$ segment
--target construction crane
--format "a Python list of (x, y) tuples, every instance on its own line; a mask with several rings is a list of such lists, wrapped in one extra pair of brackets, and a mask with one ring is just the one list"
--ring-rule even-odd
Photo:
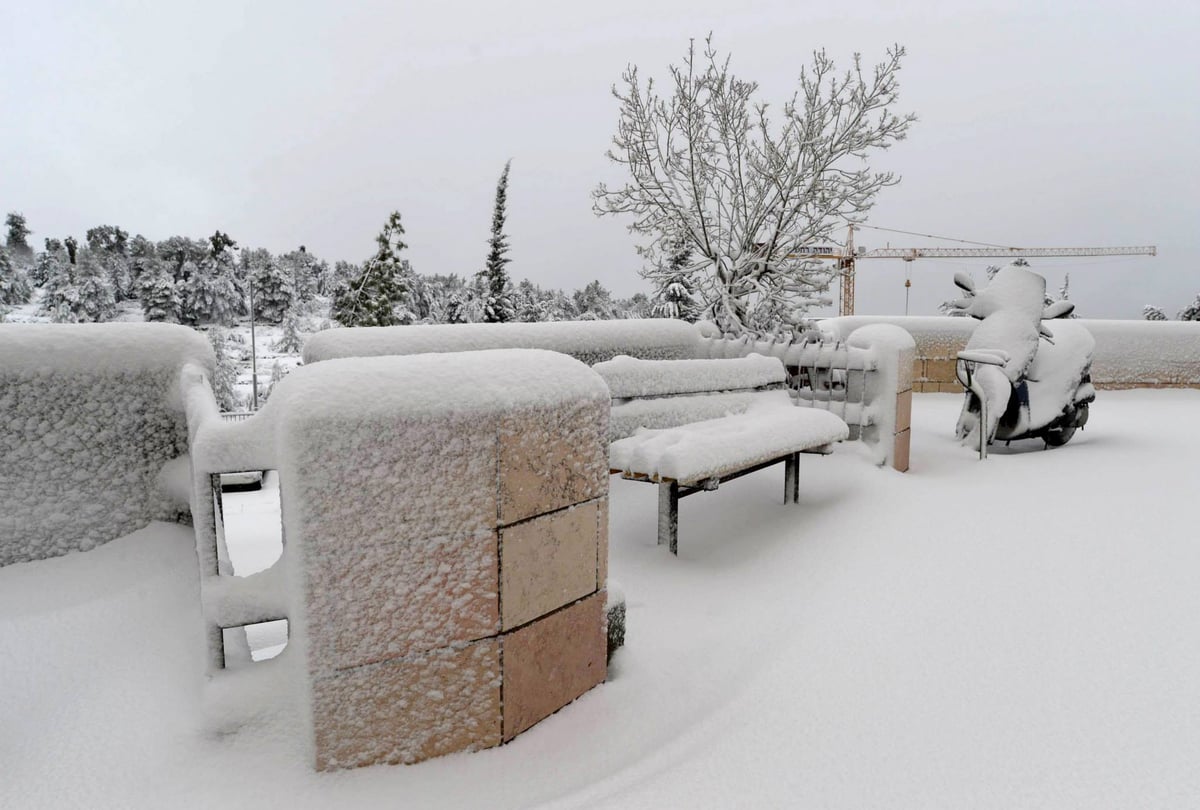
[[(1020, 248), (955, 240), (972, 246), (963, 248), (934, 247), (855, 249), (854, 234), (856, 227), (866, 227), (878, 230), (907, 233), (879, 227), (850, 224), (844, 249), (840, 250), (824, 247), (816, 247), (804, 252), (809, 257), (836, 260), (840, 279), (840, 315), (853, 315), (855, 308), (855, 276), (856, 262), (865, 259), (900, 259), (909, 263), (919, 258), (1021, 258), (1056, 257), (1156, 255), (1156, 246), (1074, 247), (1046, 247)], [(929, 235), (912, 234), (941, 239), (946, 238)]]

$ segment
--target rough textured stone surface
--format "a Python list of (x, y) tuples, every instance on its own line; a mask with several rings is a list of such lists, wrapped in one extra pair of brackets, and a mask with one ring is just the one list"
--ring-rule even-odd
[(598, 592), (580, 601), (504, 636), (503, 649), (504, 709), (503, 738), (506, 742), (605, 680), (607, 643), (604, 621), (605, 593)]
[(521, 625), (595, 591), (597, 587), (597, 566), (600, 501), (590, 502), (538, 517), (500, 530), (501, 560), (502, 625), (505, 630)]
[(462, 537), (400, 538), (388, 543), (340, 548), (336, 554), (322, 555), (308, 561), (310, 604), (309, 634), (310, 672), (324, 672), (358, 666), (495, 635), (499, 628), (498, 568), (497, 535), (493, 531)]
[(594, 400), (563, 404), (551, 409), (525, 411), (506, 416), (501, 423), (499, 439), (500, 504), (500, 524), (505, 525), (607, 494), (608, 477), (607, 442), (608, 401)]
[(386, 763), (410, 763), (460, 750), (477, 750), (501, 743), (500, 648), (498, 639), (488, 639), (460, 649), (442, 649), (402, 659), (341, 672), (313, 682), (313, 704), (316, 768), (326, 770)]
[[(298, 421), (287, 426), (286, 441), (295, 432), (295, 466), (303, 475), (289, 483), (288, 496), (299, 512), (314, 551), (333, 554), (342, 549), (392, 542), (400, 538), (464, 535), (494, 529), (496, 517), (496, 438), (491, 416), (484, 414), (434, 420), (382, 419), (357, 426), (349, 436), (344, 426), (322, 416), (319, 421)], [(302, 441), (320, 430), (336, 433), (329, 442)]]

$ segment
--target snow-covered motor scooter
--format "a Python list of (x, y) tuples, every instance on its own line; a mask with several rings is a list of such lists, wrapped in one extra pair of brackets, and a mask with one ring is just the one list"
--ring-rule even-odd
[(954, 281), (967, 295), (953, 304), (981, 322), (958, 357), (957, 376), (967, 391), (955, 434), (967, 444), (978, 444), (981, 459), (986, 457), (989, 443), (1041, 437), (1048, 447), (1064, 445), (1087, 422), (1089, 405), (1096, 397), (1089, 373), (1095, 342), (1088, 329), (1071, 320), (1058, 320), (1052, 330), (1042, 321), (1067, 318), (1075, 306), (1064, 300), (1045, 306), (1045, 279), (1015, 263), (1000, 270), (985, 288), (977, 290), (970, 276), (958, 272)]

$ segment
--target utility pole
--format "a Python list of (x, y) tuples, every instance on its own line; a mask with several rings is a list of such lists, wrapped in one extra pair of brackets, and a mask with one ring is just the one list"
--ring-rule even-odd
[(250, 306), (250, 323), (252, 374), (252, 394), (251, 399), (252, 407), (252, 411), (257, 411), (258, 407), (257, 372), (257, 358), (255, 332), (255, 307), (253, 275), (248, 278), (248, 283)]

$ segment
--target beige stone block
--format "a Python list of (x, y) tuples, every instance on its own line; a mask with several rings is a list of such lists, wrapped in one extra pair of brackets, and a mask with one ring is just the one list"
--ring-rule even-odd
[(609, 403), (598, 401), (577, 401), (557, 405), (553, 407), (509, 415), (502, 422), (499, 433), (500, 523), (505, 525), (607, 494), (608, 478), (607, 451), (607, 426)]
[(895, 429), (896, 433), (909, 429), (911, 425), (912, 399), (912, 389), (896, 394), (896, 424)]
[(924, 368), (925, 358), (917, 356), (914, 360), (912, 367), (911, 379), (915, 388), (917, 381), (925, 379), (925, 370)]
[(934, 382), (951, 382), (956, 380), (955, 371), (957, 361), (953, 359), (927, 359), (925, 365), (925, 379)]
[(504, 710), (503, 739), (507, 741), (574, 700), (606, 678), (606, 656), (607, 642), (604, 625), (605, 592), (600, 591), (583, 600), (508, 634), (503, 637)]
[[(443, 420), (404, 420), (360, 426), (348, 437), (346, 427), (335, 422), (304, 425), (294, 445), (299, 456), (289, 465), (293, 472), (281, 497), (304, 531), (303, 544), (319, 553), (426, 537), (474, 534), (497, 527), (496, 489), (497, 440), (493, 417), (450, 417)], [(324, 429), (337, 439), (327, 443), (312, 439)]]
[(361, 667), (314, 681), (312, 691), (312, 714), (316, 767), (320, 771), (387, 763), (410, 763), (458, 751), (483, 749), (501, 743), (500, 641), (494, 638), (456, 649), (442, 649), (376, 665)]
[(963, 393), (964, 389), (962, 385), (956, 380), (953, 381), (937, 383), (937, 391), (941, 393)]
[(308, 559), (306, 610), (309, 642), (309, 670), (317, 674), (368, 664), (495, 635), (499, 630), (498, 537), (494, 531), (463, 537), (439, 537), (344, 549), (335, 554), (313, 556)]
[(609, 537), (608, 502), (609, 498), (605, 497), (599, 500), (598, 517), (599, 528), (598, 532), (597, 577), (597, 586), (602, 589), (606, 587), (608, 575)]
[(894, 438), (894, 444), (892, 458), (892, 465), (895, 470), (902, 472), (908, 472), (910, 464), (910, 454), (911, 430), (905, 430), (896, 434)]
[(597, 564), (601, 501), (596, 500), (500, 529), (500, 583), (502, 628), (506, 630), (522, 625), (597, 590)]

